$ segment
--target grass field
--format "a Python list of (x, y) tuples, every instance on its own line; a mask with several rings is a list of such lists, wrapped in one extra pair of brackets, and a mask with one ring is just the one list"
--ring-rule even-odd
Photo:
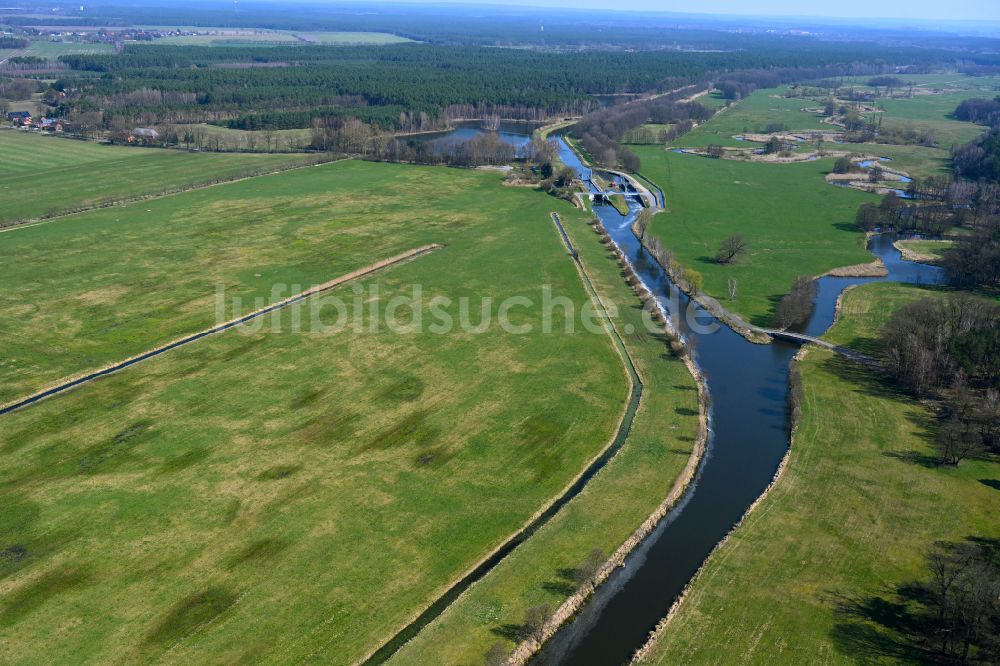
[[(965, 143), (983, 133), (984, 128), (971, 123), (954, 120), (950, 116), (961, 101), (970, 97), (994, 96), (991, 83), (975, 78), (953, 74), (925, 77), (930, 81), (951, 83), (944, 93), (901, 98), (879, 100), (878, 104), (884, 108), (883, 123), (886, 128), (896, 127), (933, 130), (939, 144), (938, 148), (881, 144), (826, 144), (826, 150), (884, 155), (893, 158), (897, 163), (892, 165), (918, 177), (936, 175), (948, 170), (951, 145)], [(810, 99), (781, 97), (786, 87), (758, 91), (726, 110), (716, 118), (674, 141), (672, 147), (702, 147), (713, 144), (743, 148), (760, 145), (736, 140), (732, 136), (747, 132), (762, 132), (770, 123), (780, 123), (790, 130), (824, 130), (830, 132), (843, 131), (839, 127), (821, 122), (819, 114), (802, 112), (803, 108), (820, 106), (819, 102)], [(798, 152), (815, 150), (813, 145), (803, 144), (797, 148)]]
[(892, 313), (904, 305), (920, 298), (935, 297), (944, 294), (944, 289), (893, 283), (877, 283), (850, 290), (841, 300), (841, 315), (837, 323), (824, 337), (832, 342), (861, 351), (875, 357), (879, 352), (879, 347), (876, 339), (877, 333), (888, 320)]
[[(926, 74), (893, 74), (893, 76), (902, 80), (908, 84), (913, 83), (915, 87), (933, 90), (976, 89), (987, 92), (1000, 90), (1000, 77), (988, 76), (970, 77), (958, 72), (952, 71), (950, 72), (938, 72)], [(870, 88), (866, 83), (873, 77), (869, 76), (844, 77), (844, 85), (853, 85), (857, 87)]]
[(27, 48), (22, 50), (18, 55), (39, 57), (54, 60), (63, 55), (78, 54), (114, 54), (114, 46), (110, 44), (99, 44), (64, 42), (55, 42), (44, 40), (37, 40), (31, 42)]
[(847, 144), (836, 146), (830, 149), (850, 151), (860, 154), (890, 157), (893, 161), (886, 164), (887, 167), (904, 171), (912, 177), (922, 178), (951, 174), (950, 144), (946, 147), (932, 148), (928, 147), (880, 144)]
[[(702, 147), (713, 144), (746, 148), (754, 144), (735, 140), (733, 136), (746, 132), (755, 133), (763, 132), (769, 123), (783, 123), (788, 130), (814, 130), (837, 131), (837, 127), (819, 122), (821, 118), (818, 114), (802, 112), (803, 108), (815, 106), (815, 102), (805, 99), (781, 97), (786, 88), (760, 90), (727, 109), (711, 120), (679, 138), (671, 145), (679, 147)], [(711, 100), (722, 100), (714, 93), (700, 100), (711, 106)]]
[(702, 104), (711, 108), (716, 109), (724, 107), (730, 100), (725, 99), (721, 92), (714, 90), (708, 94), (699, 98), (698, 101)]
[(899, 126), (933, 130), (937, 140), (942, 147), (949, 148), (953, 144), (964, 144), (974, 139), (985, 131), (983, 127), (967, 122), (955, 120), (950, 117), (957, 107), (963, 100), (974, 97), (994, 97), (975, 88), (958, 92), (929, 95), (917, 95), (909, 99), (887, 99), (879, 101), (879, 105), (884, 109), (883, 126), (887, 128)]
[[(286, 45), (293, 44), (299, 41), (292, 33), (284, 31), (223, 28), (186, 28), (186, 30), (200, 34), (167, 37), (147, 42), (138, 42), (142, 44), (188, 46), (235, 46), (239, 45), (258, 46), (265, 46), (269, 44), (279, 44)], [(161, 26), (156, 27), (162, 30), (178, 29)]]
[(609, 197), (610, 204), (623, 216), (628, 214), (629, 210), (628, 205), (623, 194), (614, 194)]
[[(812, 349), (801, 363), (805, 389), (803, 416), (784, 476), (759, 507), (710, 560), (647, 663), (665, 664), (754, 663), (910, 663), (916, 658), (896, 623), (902, 614), (895, 588), (926, 577), (922, 555), (934, 540), (959, 541), (971, 536), (998, 538), (1000, 530), (995, 513), (1000, 463), (968, 460), (955, 469), (920, 464), (930, 452), (928, 440), (933, 426), (932, 415), (920, 404), (894, 390), (875, 375), (827, 351)], [(879, 320), (905, 299), (919, 297), (921, 289), (872, 283), (851, 291), (846, 298), (845, 319), (832, 330), (831, 339), (845, 341), (873, 337)], [(863, 311), (875, 315), (856, 318), (854, 313)]]
[(580, 566), (594, 547), (610, 555), (660, 503), (689, 458), (697, 428), (698, 399), (694, 382), (684, 365), (666, 352), (663, 338), (644, 333), (637, 300), (621, 278), (618, 267), (590, 228), (575, 220), (566, 227), (593, 282), (605, 303), (617, 303), (622, 316), (616, 320), (620, 331), (631, 324), (637, 333), (622, 336), (644, 384), (643, 399), (626, 443), (614, 460), (591, 481), (586, 490), (493, 572), (466, 593), (391, 660), (391, 664), (480, 664), (486, 651), (498, 641), (512, 649), (527, 609), (544, 603), (556, 609), (576, 587), (568, 572)]
[[(198, 124), (190, 127), (196, 131), (200, 131), (206, 138), (205, 145), (211, 149), (215, 148), (214, 139), (218, 139), (223, 150), (239, 151), (267, 151), (267, 142), (265, 132), (232, 129), (208, 124)], [(298, 150), (309, 146), (312, 140), (312, 131), (307, 129), (272, 130), (272, 147), (282, 150)], [(190, 126), (181, 125), (178, 130), (182, 130)]]
[[(291, 661), (352, 662), (377, 644), (540, 508), (608, 442), (626, 398), (624, 371), (606, 335), (563, 329), (562, 309), (555, 309), (552, 334), (513, 335), (493, 326), (484, 332), (422, 333), (292, 331), (288, 312), (278, 330), (221, 334), (0, 419), (0, 553), (0, 642), (11, 661)], [(584, 215), (538, 191), (501, 187), (497, 173), (346, 162), (151, 201), (117, 220), (106, 210), (0, 236), (22, 266), (16, 285), (43, 282), (6, 296), (4, 339), (13, 336), (34, 365), (67, 372), (66, 360), (45, 354), (91, 342), (105, 355), (119, 355), (210, 319), (215, 283), (242, 295), (264, 294), (266, 284), (321, 282), (428, 240), (447, 247), (366, 281), (364, 302), (385, 304), (421, 284), (425, 299), (446, 295), (457, 300), (445, 310), (458, 321), (459, 296), (474, 298), (471, 323), (479, 323), (478, 298), (539, 297), (542, 284), (580, 307), (587, 297), (547, 214), (555, 207), (579, 225)], [(541, 308), (517, 307), (511, 323), (541, 326)], [(43, 332), (44, 309), (64, 323)], [(351, 303), (357, 291), (346, 286), (332, 293)], [(680, 424), (680, 413), (660, 417)]]
[(95, 143), (9, 130), (0, 131), (0, 153), (4, 154), (0, 167), (0, 195), (4, 204), (0, 213), (0, 223), (46, 216), (93, 206), (122, 198), (173, 190), (287, 165), (304, 164), (306, 158), (300, 155), (196, 154), (158, 149), (100, 145)]
[[(199, 46), (217, 46), (286, 44), (363, 45), (381, 45), (413, 41), (395, 34), (371, 32), (297, 32), (274, 30), (244, 30), (228, 28), (185, 28), (200, 34), (166, 37), (146, 43), (166, 45)], [(161, 29), (175, 29), (161, 26), (157, 27)]]
[[(654, 217), (651, 229), (675, 255), (680, 262), (704, 275), (704, 290), (757, 325), (771, 325), (774, 308), (798, 275), (819, 275), (835, 267), (870, 262), (872, 258), (865, 248), (864, 236), (852, 225), (860, 203), (878, 200), (874, 195), (828, 185), (823, 176), (833, 167), (830, 159), (798, 164), (765, 164), (712, 159), (673, 153), (657, 147), (635, 147), (643, 163), (643, 173), (666, 192), (667, 212)], [(732, 265), (720, 265), (713, 258), (723, 239), (734, 234), (742, 234), (749, 243), (749, 256)], [(737, 298), (727, 299), (729, 278), (738, 280)]]
[(898, 246), (919, 255), (922, 261), (930, 261), (935, 262), (941, 260), (944, 256), (954, 245), (953, 241), (947, 240), (936, 240), (911, 239), (897, 241)]
[(368, 32), (311, 32), (309, 33), (297, 33), (297, 37), (306, 42), (329, 45), (380, 45), (400, 43), (414, 41), (407, 38), (388, 33)]

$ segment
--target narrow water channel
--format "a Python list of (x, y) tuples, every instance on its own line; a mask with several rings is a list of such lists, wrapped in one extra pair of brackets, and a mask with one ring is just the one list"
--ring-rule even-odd
[[(665, 273), (639, 243), (630, 228), (639, 207), (634, 203), (630, 216), (623, 216), (610, 206), (595, 206), (595, 211), (644, 284), (669, 311), (680, 307), (679, 326), (706, 378), (712, 400), (708, 449), (694, 483), (676, 508), (593, 596), (583, 610), (550, 640), (532, 663), (609, 666), (628, 662), (713, 549), (768, 486), (789, 446), (788, 373), (798, 346), (780, 341), (770, 345), (754, 345), (721, 324), (715, 333), (703, 334), (684, 326), (689, 300), (682, 294), (672, 304), (666, 293), (676, 290)], [(821, 278), (815, 313), (803, 330), (813, 335), (821, 334), (832, 323), (837, 296), (848, 286), (878, 280), (933, 283), (942, 280), (939, 268), (903, 261), (887, 236), (875, 236), (868, 247), (887, 264), (889, 275), (883, 279)], [(590, 173), (560, 137), (560, 158), (589, 182)], [(708, 323), (713, 318), (702, 310), (697, 320)]]

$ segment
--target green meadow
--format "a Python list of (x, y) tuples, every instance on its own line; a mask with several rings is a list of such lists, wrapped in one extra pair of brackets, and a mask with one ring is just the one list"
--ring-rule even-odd
[(588, 483), (587, 488), (537, 533), (480, 582), (473, 586), (390, 660), (390, 664), (479, 664), (490, 647), (499, 642), (509, 651), (523, 635), (523, 624), (527, 609), (543, 604), (556, 609), (577, 587), (572, 574), (596, 547), (606, 556), (612, 553), (663, 500), (688, 460), (694, 446), (698, 423), (698, 393), (693, 379), (684, 364), (669, 353), (663, 336), (646, 332), (637, 298), (625, 283), (613, 258), (590, 228), (574, 217), (567, 222), (567, 230), (598, 293), (605, 304), (615, 304), (620, 316), (613, 319), (644, 386), (642, 400), (626, 442), (614, 459)]
[(880, 349), (876, 338), (877, 333), (888, 320), (893, 312), (914, 300), (939, 297), (945, 293), (945, 287), (926, 287), (888, 282), (867, 285), (850, 289), (841, 300), (841, 314), (836, 325), (827, 332), (824, 337), (837, 344), (856, 349), (872, 356), (878, 355)]
[[(234, 129), (213, 125), (207, 124), (185, 125), (179, 126), (180, 131), (191, 130), (202, 133), (205, 138), (205, 145), (211, 149), (215, 149), (216, 140), (224, 150), (258, 152), (267, 151), (267, 132), (263, 131), (245, 130)], [(308, 147), (312, 139), (312, 131), (307, 129), (271, 130), (272, 149), (295, 151)]]
[(306, 163), (306, 157), (299, 155), (185, 153), (171, 150), (102, 145), (96, 143), (10, 130), (0, 132), (0, 195), (3, 205), (0, 215), (0, 226), (9, 222), (54, 215), (104, 204), (121, 199), (160, 193), (253, 174), (282, 167)]
[(113, 44), (99, 43), (81, 43), (41, 40), (33, 40), (26, 49), (21, 50), (17, 55), (31, 56), (54, 60), (63, 55), (78, 54), (114, 54), (114, 48)]
[[(680, 263), (704, 275), (704, 290), (756, 325), (771, 326), (775, 307), (798, 275), (819, 275), (835, 267), (871, 262), (873, 256), (866, 250), (864, 236), (854, 228), (855, 211), (862, 202), (879, 200), (875, 195), (828, 185), (823, 176), (832, 169), (832, 159), (792, 164), (772, 164), (713, 159), (674, 153), (658, 147), (636, 147), (646, 176), (665, 190), (667, 211), (654, 217), (651, 229), (675, 255)], [(725, 237), (740, 233), (748, 240), (748, 255), (732, 265), (715, 263), (714, 256)], [(728, 280), (737, 280), (736, 298), (728, 299)]]
[[(989, 84), (993, 81), (952, 74), (925, 77), (901, 76), (905, 81), (913, 80), (918, 86), (941, 91), (930, 94), (916, 94), (911, 98), (880, 99), (877, 103), (883, 110), (882, 121), (885, 128), (932, 130), (939, 144), (937, 148), (912, 145), (874, 144), (825, 144), (825, 150), (884, 155), (896, 161), (892, 166), (908, 172), (911, 176), (924, 177), (941, 174), (949, 169), (951, 145), (969, 142), (984, 131), (983, 127), (953, 119), (951, 115), (960, 102), (971, 97), (994, 97), (996, 93)], [(819, 101), (806, 98), (787, 98), (783, 96), (787, 87), (759, 90), (723, 111), (715, 118), (674, 141), (671, 147), (704, 147), (712, 144), (741, 148), (753, 147), (759, 144), (735, 140), (734, 136), (745, 132), (762, 133), (769, 124), (777, 123), (789, 130), (820, 130), (830, 132), (843, 131), (840, 127), (822, 122), (819, 114), (802, 110), (822, 105)], [(700, 101), (711, 105), (716, 92)], [(811, 144), (803, 144), (798, 150), (815, 150)], [(929, 82), (940, 84), (942, 88), (932, 87)]]
[(389, 33), (371, 32), (354, 32), (335, 31), (331, 32), (297, 33), (297, 38), (307, 42), (328, 45), (380, 45), (401, 43), (414, 41), (408, 38)]
[(858, 155), (871, 155), (891, 158), (891, 162), (883, 162), (887, 168), (901, 170), (907, 173), (910, 177), (921, 178), (950, 174), (951, 170), (950, 145), (936, 148), (910, 145), (875, 144), (847, 144), (834, 146), (836, 150), (850, 151)]
[[(291, 171), (95, 211), (0, 233), (0, 280), (7, 286), (0, 298), (0, 333), (5, 340), (0, 403), (31, 393), (63, 377), (103, 366), (216, 323), (216, 289), (224, 287), (229, 304), (225, 320), (412, 248), (446, 239), (447, 229), (462, 227), (478, 217), (477, 197), (502, 198), (492, 180), (453, 170), (440, 177), (438, 171), (343, 162)], [(433, 192), (436, 203), (430, 207), (419, 192)], [(232, 298), (241, 299), (234, 312)]]
[[(774, 663), (901, 663), (921, 660), (900, 625), (907, 607), (894, 590), (927, 577), (923, 555), (934, 540), (959, 541), (969, 537), (1000, 537), (995, 512), (1000, 462), (969, 459), (956, 468), (926, 465), (934, 423), (932, 412), (869, 371), (826, 350), (812, 348), (799, 364), (804, 378), (805, 402), (785, 473), (768, 496), (710, 559), (645, 664)], [(838, 342), (871, 341), (893, 308), (926, 293), (918, 287), (872, 284), (849, 291), (841, 319), (827, 337)]]
[[(413, 40), (393, 34), (376, 32), (299, 32), (276, 30), (252, 30), (228, 28), (187, 27), (183, 29), (200, 34), (166, 37), (145, 43), (157, 45), (201, 46), (255, 46), (300, 44), (347, 45), (382, 45), (409, 42)], [(177, 28), (158, 26), (162, 30), (172, 30)]]
[[(532, 334), (510, 334), (494, 324), (479, 333), (418, 331), (294, 329), (292, 309), (254, 332), (229, 330), (0, 419), (0, 640), (10, 661), (290, 661), (353, 662), (375, 648), (555, 496), (610, 441), (627, 398), (625, 370), (607, 334), (563, 327), (567, 313), (556, 307), (551, 332), (543, 335), (541, 307), (513, 308), (510, 323), (533, 326)], [(553, 208), (586, 233), (583, 214), (539, 191), (502, 187), (496, 173), (367, 163), (343, 162), (150, 201), (122, 218), (103, 210), (0, 236), (5, 251), (22, 258), (17, 316), (6, 314), (3, 336), (17, 338), (18, 356), (28, 356), (29, 384), (141, 348), (210, 322), (215, 284), (250, 297), (276, 282), (308, 284), (324, 281), (418, 245), (441, 242), (443, 248), (329, 294), (381, 308), (421, 284), (424, 298), (449, 297), (444, 311), (460, 322), (462, 296), (474, 303), (470, 324), (481, 323), (480, 299), (518, 296), (539, 301), (543, 284), (581, 309), (589, 297), (548, 216)], [(693, 431), (691, 382), (673, 360), (652, 381), (680, 396), (650, 421), (636, 454), (618, 473), (626, 484), (617, 515), (636, 524), (679, 467), (682, 456), (671, 452)], [(575, 550), (543, 555), (546, 577), (593, 546), (564, 534)], [(611, 548), (631, 526), (624, 522), (595, 542)], [(606, 283), (618, 277), (601, 256)], [(538, 595), (530, 583), (511, 595)], [(52, 260), (47, 277), (33, 266)], [(660, 423), (677, 431), (660, 437)]]
[[(770, 123), (781, 123), (789, 130), (838, 131), (838, 127), (820, 122), (822, 115), (802, 111), (803, 108), (818, 106), (813, 100), (798, 98), (787, 98), (783, 96), (787, 87), (771, 89), (762, 89), (724, 110), (711, 120), (679, 138), (671, 145), (675, 147), (702, 147), (714, 144), (745, 148), (754, 144), (735, 140), (733, 136), (745, 133), (762, 133)], [(712, 100), (719, 100), (717, 92), (699, 100), (713, 107)]]
[(924, 130), (932, 130), (940, 146), (948, 150), (954, 144), (964, 144), (974, 139), (984, 131), (983, 127), (967, 122), (956, 120), (951, 117), (958, 105), (966, 99), (977, 97), (994, 98), (996, 93), (988, 93), (975, 88), (960, 91), (937, 94), (915, 95), (911, 98), (896, 98), (879, 100), (878, 104), (883, 110), (883, 127), (912, 127)]

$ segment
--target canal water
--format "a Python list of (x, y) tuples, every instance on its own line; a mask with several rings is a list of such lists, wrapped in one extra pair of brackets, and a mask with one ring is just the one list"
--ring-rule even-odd
[[(790, 443), (788, 384), (790, 364), (799, 346), (779, 341), (769, 345), (755, 345), (716, 321), (681, 294), (670, 299), (667, 294), (677, 289), (629, 229), (640, 206), (634, 202), (629, 216), (621, 216), (612, 206), (595, 206), (595, 211), (642, 281), (671, 314), (691, 348), (695, 360), (705, 376), (711, 397), (709, 444), (696, 478), (681, 502), (597, 592), (572, 622), (566, 625), (550, 640), (532, 663), (548, 665), (563, 664), (606, 666), (628, 663), (711, 552), (770, 483)], [(884, 260), (890, 272), (886, 278), (821, 278), (815, 313), (804, 329), (812, 335), (822, 333), (832, 322), (836, 298), (849, 285), (879, 280), (933, 283), (942, 280), (939, 268), (902, 261), (889, 237), (875, 236), (869, 248)], [(589, 172), (561, 138), (560, 158), (589, 181)], [(715, 333), (703, 333), (703, 326), (688, 326), (686, 315), (689, 307), (696, 308), (698, 324), (714, 324)]]

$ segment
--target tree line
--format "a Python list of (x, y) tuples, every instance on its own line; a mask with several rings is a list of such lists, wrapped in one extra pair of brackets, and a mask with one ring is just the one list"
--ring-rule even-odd
[(924, 298), (908, 304), (895, 311), (882, 330), (879, 337), (887, 371), (896, 382), (919, 397), (936, 399), (941, 406), (935, 441), (941, 463), (955, 465), (967, 457), (987, 453), (1000, 454), (1000, 306), (981, 298), (965, 294), (949, 294), (944, 296)]
[(653, 99), (621, 104), (598, 110), (583, 117), (573, 128), (573, 135), (579, 138), (581, 146), (597, 161), (605, 166), (614, 168), (620, 165), (630, 172), (640, 171), (641, 164), (637, 156), (619, 143), (629, 130), (646, 123), (675, 125), (674, 137), (680, 127), (690, 129), (694, 123), (711, 117), (714, 112), (700, 103), (677, 101), (705, 89), (706, 84), (683, 87), (676, 91)]

